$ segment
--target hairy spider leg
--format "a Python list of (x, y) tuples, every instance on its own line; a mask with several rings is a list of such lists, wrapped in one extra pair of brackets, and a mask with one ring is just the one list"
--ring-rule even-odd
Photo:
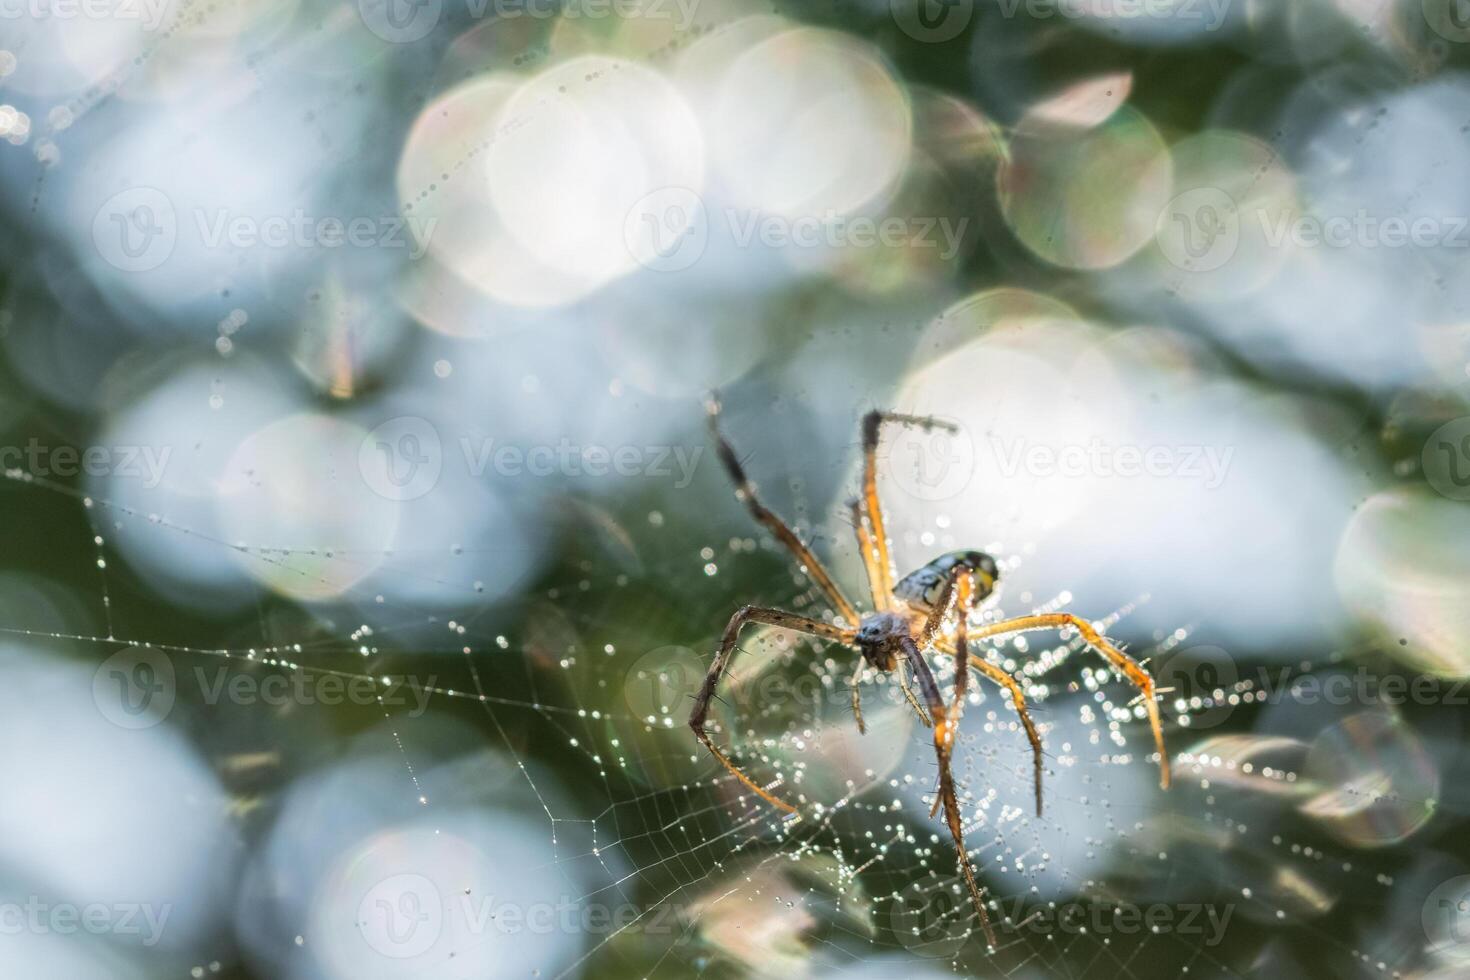
[(979, 640), (991, 637), (1035, 631), (1070, 627), (1076, 630), (1086, 643), (1128, 679), (1139, 691), (1146, 708), (1160, 760), (1160, 786), (1166, 790), (1170, 784), (1170, 760), (1165, 746), (1160, 715), (1157, 704), (1155, 684), (1152, 678), (1140, 664), (1106, 639), (1088, 622), (1071, 613), (1048, 613), (1017, 617), (988, 624), (980, 628), (972, 635), (972, 639)]
[(988, 942), (993, 947), (998, 945), (981, 890), (975, 878), (964, 841), (962, 821), (951, 770), (951, 753), (959, 719), (952, 720), (933, 674), (914, 640), (907, 636), (902, 642), (904, 652), (914, 670), (915, 676), (935, 721), (934, 740), (939, 768), (939, 794), (945, 810), (945, 818), (956, 848), (959, 865)]
[[(1027, 704), (1022, 686), (1010, 673), (972, 653), (967, 658), (970, 667), (982, 673), (1009, 692), (1032, 750), (1033, 760), (1036, 812), (1041, 817), (1043, 810), (1043, 745)], [(956, 656), (956, 648), (942, 638), (935, 646), (935, 650), (950, 656)]]
[(854, 498), (848, 501), (851, 518), (869, 585), (869, 590), (873, 607), (877, 611), (888, 611), (892, 605), (892, 597), (884, 588), (884, 582), (873, 537), (865, 520), (863, 501), (859, 498)]
[(882, 582), (880, 592), (891, 600), (893, 589), (893, 570), (889, 539), (885, 529), (885, 522), (877, 487), (876, 457), (883, 423), (917, 426), (926, 430), (939, 429), (952, 432), (958, 432), (956, 425), (933, 418), (876, 411), (867, 412), (862, 421), (863, 483), (862, 492), (876, 555), (876, 562)]
[[(973, 573), (957, 567), (947, 583), (941, 599), (930, 612), (921, 633), (921, 646), (926, 649), (931, 645), (940, 652), (956, 658), (956, 704), (962, 706), (968, 679), (968, 667), (973, 667), (1009, 691), (1033, 751), (1036, 814), (1041, 816), (1043, 804), (1043, 750), (1041, 740), (1029, 711), (1021, 685), (1006, 671), (972, 654), (964, 657), (956, 656), (961, 651), (968, 653), (968, 617), (978, 605), (978, 592), (974, 588)], [(941, 635), (942, 624), (953, 604), (960, 609), (955, 637), (952, 643)], [(941, 801), (937, 795), (930, 816), (936, 815)]]
[[(860, 734), (866, 734), (865, 722), (861, 709), (860, 686), (863, 675), (870, 666), (865, 659), (860, 657), (850, 681), (852, 708)], [(927, 728), (932, 726), (932, 722), (915, 695), (909, 683), (905, 666), (900, 662), (895, 671), (901, 691), (923, 726)]]
[(745, 606), (738, 610), (727, 624), (714, 660), (697, 696), (688, 723), (696, 736), (720, 763), (745, 786), (767, 802), (786, 812), (795, 812), (796, 808), (758, 785), (717, 748), (704, 729), (710, 701), (715, 694), (718, 683), (733, 656), (741, 629), (748, 623), (773, 625), (851, 645), (856, 637), (855, 630), (848, 630), (782, 610), (766, 607)]
[[(869, 583), (873, 604), (878, 611), (886, 611), (890, 608), (892, 597), (884, 592), (872, 536), (865, 524), (861, 501), (854, 498), (848, 504)], [(867, 733), (861, 709), (860, 681), (868, 666), (865, 660), (859, 657), (850, 684), (853, 711), (860, 734)], [(906, 671), (900, 666), (897, 674), (900, 688), (922, 724), (928, 728), (931, 723), (908, 682)]]
[(855, 625), (859, 618), (855, 608), (842, 592), (823, 564), (786, 523), (761, 503), (732, 445), (722, 434), (718, 425), (721, 404), (713, 394), (707, 404), (708, 418), (711, 435), (716, 444), (717, 453), (736, 488), (735, 494), (756, 521), (765, 526), (789, 549), (805, 571), (827, 595), (836, 610), (848, 624)]

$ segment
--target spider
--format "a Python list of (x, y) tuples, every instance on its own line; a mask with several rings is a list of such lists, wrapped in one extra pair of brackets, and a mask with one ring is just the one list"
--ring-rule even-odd
[[(1170, 774), (1153, 679), (1145, 669), (1080, 617), (1063, 612), (1026, 615), (972, 627), (969, 619), (992, 593), (1000, 575), (995, 559), (979, 551), (948, 552), (895, 583), (882, 510), (877, 490), (876, 454), (883, 425), (893, 424), (954, 432), (956, 426), (934, 418), (876, 411), (866, 413), (861, 426), (863, 462), (861, 496), (848, 503), (868, 582), (873, 611), (860, 613), (813, 552), (784, 521), (762, 504), (736, 453), (719, 428), (720, 402), (712, 394), (707, 405), (709, 426), (718, 455), (735, 486), (735, 494), (756, 521), (770, 530), (830, 601), (837, 616), (828, 622), (770, 607), (744, 605), (730, 619), (688, 719), (695, 736), (736, 779), (764, 801), (790, 814), (797, 808), (756, 783), (717, 748), (705, 729), (710, 704), (746, 624), (772, 625), (842, 644), (859, 652), (851, 683), (852, 706), (860, 733), (865, 733), (858, 687), (867, 669), (896, 673), (904, 694), (924, 725), (932, 727), (939, 774), (931, 818), (943, 807), (964, 880), (990, 947), (998, 945), (964, 842), (963, 824), (951, 769), (951, 757), (972, 668), (1009, 692), (1032, 749), (1037, 815), (1042, 812), (1042, 745), (1020, 685), (1010, 673), (970, 652), (969, 642), (1032, 631), (1070, 628), (1138, 689), (1148, 715), (1159, 759), (1161, 787), (1168, 789)], [(954, 659), (954, 700), (947, 705), (924, 653), (927, 649)], [(911, 671), (925, 704), (920, 706), (905, 673)]]

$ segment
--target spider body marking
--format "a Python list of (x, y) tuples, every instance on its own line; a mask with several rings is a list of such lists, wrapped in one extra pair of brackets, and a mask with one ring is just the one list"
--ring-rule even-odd
[(999, 578), (997, 563), (990, 555), (973, 550), (951, 552), (940, 556), (901, 579), (893, 586), (893, 593), (911, 608), (928, 613), (939, 603), (948, 584), (959, 570), (974, 572), (977, 579), (976, 602), (983, 602), (992, 593)]
[[(1148, 716), (1159, 761), (1161, 786), (1167, 788), (1171, 777), (1154, 682), (1145, 669), (1107, 639), (1089, 622), (1071, 613), (1038, 613), (972, 627), (970, 618), (993, 592), (1000, 572), (994, 559), (978, 550), (946, 553), (895, 583), (877, 483), (877, 447), (884, 423), (955, 430), (952, 424), (932, 418), (873, 411), (864, 416), (862, 427), (863, 460), (862, 497), (848, 502), (867, 579), (873, 611), (861, 614), (818, 558), (785, 522), (762, 504), (734, 448), (718, 429), (719, 403), (713, 396), (708, 405), (710, 429), (720, 459), (735, 486), (735, 497), (788, 548), (808, 578), (825, 594), (837, 614), (831, 622), (768, 607), (744, 606), (731, 617), (691, 712), (689, 725), (695, 736), (739, 783), (776, 808), (794, 814), (797, 808), (752, 779), (721, 752), (706, 730), (710, 702), (737, 648), (741, 630), (748, 624), (774, 625), (853, 648), (860, 654), (852, 680), (852, 706), (860, 733), (864, 731), (858, 684), (868, 669), (897, 673), (901, 688), (921, 720), (932, 727), (939, 779), (930, 817), (943, 808), (962, 874), (987, 942), (995, 948), (996, 936), (964, 842), (963, 819), (952, 773), (951, 760), (972, 669), (1008, 690), (1032, 749), (1037, 815), (1042, 811), (1042, 743), (1026, 704), (1024, 690), (1009, 672), (970, 651), (970, 641), (1040, 630), (1073, 630), (1117, 672), (1137, 687)], [(954, 698), (948, 704), (924, 655), (926, 650), (954, 659)], [(925, 704), (921, 705), (906, 681), (905, 669), (912, 671)]]

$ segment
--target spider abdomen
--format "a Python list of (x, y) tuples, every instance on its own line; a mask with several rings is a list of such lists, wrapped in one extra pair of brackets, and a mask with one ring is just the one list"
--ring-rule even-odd
[(951, 552), (940, 556), (901, 579), (894, 587), (893, 593), (912, 607), (928, 609), (940, 600), (946, 586), (960, 568), (975, 572), (976, 601), (982, 600), (992, 592), (999, 575), (997, 564), (991, 556), (982, 552), (968, 550)]

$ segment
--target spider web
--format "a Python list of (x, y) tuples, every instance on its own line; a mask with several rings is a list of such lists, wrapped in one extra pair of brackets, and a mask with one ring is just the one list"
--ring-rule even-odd
[[(758, 601), (820, 616), (819, 597), (769, 540), (694, 508), (672, 515), (632, 502), (617, 514), (586, 503), (566, 515), (563, 559), (513, 600), (488, 605), (442, 541), (414, 549), (437, 583), (463, 595), (460, 609), (435, 615), (356, 586), (314, 610), (263, 596), (252, 621), (227, 628), (163, 605), (113, 551), (117, 535), (179, 536), (281, 575), (337, 588), (332, 568), (361, 558), (316, 540), (241, 547), (170, 519), (14, 470), (5, 473), (16, 513), (41, 510), (94, 552), (96, 568), (55, 570), (92, 603), (38, 623), (12, 604), (0, 629), (21, 647), (8, 718), (34, 725), (27, 700), (50, 704), (35, 656), (66, 665), (87, 712), (116, 719), (97, 686), (170, 677), (165, 724), (209, 762), (233, 845), (201, 859), (218, 880), (179, 891), (174, 900), (197, 899), (203, 923), (151, 948), (113, 935), (102, 955), (109, 976), (463, 977), (493, 975), (633, 977), (766, 975), (1235, 976), (1281, 965), (1394, 976), (1420, 963), (1418, 908), (1395, 906), (1387, 865), (1334, 846), (1294, 813), (1301, 758), (1291, 746), (1194, 737), (1190, 714), (1216, 706), (1211, 694), (1169, 706), (1176, 786), (1160, 794), (1148, 730), (1132, 691), (1070, 639), (1035, 635), (992, 646), (989, 656), (1024, 678), (1046, 748), (1045, 813), (1033, 813), (1030, 753), (1008, 699), (974, 677), (955, 760), (970, 856), (991, 899), (1000, 945), (986, 951), (942, 821), (928, 815), (936, 776), (931, 742), (887, 677), (867, 677), (861, 687), (870, 732), (858, 737), (848, 702), (853, 654), (772, 631), (749, 631), (714, 714), (718, 738), (756, 778), (801, 803), (799, 820), (772, 811), (714, 763), (682, 724), (719, 630), (738, 605)], [(1140, 658), (1165, 658), (1195, 636), (1193, 628), (1130, 638), (1127, 607), (1099, 620)], [(1009, 613), (1072, 607), (1061, 593), (1000, 598)], [(903, 553), (973, 545), (903, 526)], [(68, 107), (80, 119), (127, 80), (132, 64)], [(267, 678), (306, 679), (313, 694), (260, 703)], [(350, 703), (322, 704), (326, 678), (372, 692)], [(187, 826), (198, 814), (191, 802), (162, 795), (160, 816)], [(820, 512), (801, 529), (828, 544), (843, 538)], [(243, 677), (252, 697), (216, 694)], [(1362, 925), (1363, 911), (1383, 909), (1385, 921)], [(127, 725), (102, 732), (129, 744)], [(42, 565), (41, 540), (23, 551)], [(171, 844), (155, 827), (149, 846)], [(939, 664), (948, 697), (953, 673)]]
[[(82, 659), (170, 664), (177, 679), (172, 719), (210, 752), (223, 785), (258, 802), (239, 818), (248, 855), (231, 864), (242, 882), (235, 935), (190, 949), (193, 975), (472, 976), (503, 962), (507, 943), (530, 947), (536, 975), (943, 974), (1023, 976), (1235, 976), (1272, 954), (1272, 930), (1304, 930), (1346, 964), (1369, 956), (1317, 922), (1350, 889), (1385, 895), (1395, 879), (1341, 853), (1259, 830), (1284, 823), (1273, 801), (1297, 774), (1231, 757), (1229, 741), (1187, 752), (1177, 712), (1168, 736), (1178, 756), (1174, 791), (1159, 795), (1147, 726), (1132, 691), (1069, 639), (1016, 640), (991, 649), (990, 657), (1024, 677), (1046, 747), (1046, 812), (1031, 813), (1031, 757), (1008, 699), (979, 683), (971, 690), (955, 760), (970, 855), (990, 898), (1000, 946), (986, 951), (942, 822), (928, 815), (936, 778), (931, 743), (888, 677), (864, 679), (868, 735), (858, 737), (848, 703), (851, 654), (774, 631), (749, 633), (714, 715), (742, 766), (802, 806), (799, 817), (784, 817), (744, 790), (698, 747), (682, 721), (718, 629), (731, 607), (755, 598), (814, 613), (818, 604), (808, 582), (769, 543), (740, 535), (691, 555), (665, 550), (671, 519), (651, 511), (548, 576), (523, 607), (483, 609), (468, 592), (462, 615), (427, 620), (449, 639), (440, 646), (418, 642), (422, 612), (359, 596), (373, 612), (350, 626), (262, 605), (257, 642), (221, 647), (133, 635), (121, 596), (137, 589), (110, 561), (109, 534), (136, 524), (157, 535), (198, 533), (12, 470), (22, 493), (62, 496), (96, 537), (99, 633), (7, 623), (2, 631), (37, 649)], [(220, 665), (231, 676), (359, 680), (379, 693), (349, 711), (351, 737), (307, 753), (295, 742), (334, 708), (209, 705), (183, 679), (198, 664)], [(315, 780), (377, 809), (350, 827), (302, 825), (292, 802)], [(543, 840), (544, 856), (506, 857), (475, 838), (474, 813), (489, 808)], [(241, 786), (238, 757), (264, 750), (292, 760)], [(429, 694), (430, 712), (417, 716), (390, 694), (410, 679)], [(731, 594), (724, 583), (740, 576), (788, 584), (759, 597)], [(245, 550), (251, 561), (291, 564), (309, 548)], [(507, 861), (526, 877), (513, 885), (483, 882), (484, 867)], [(1182, 629), (1133, 654), (1163, 657), (1187, 639)], [(1126, 636), (1127, 608), (1099, 622)], [(645, 650), (647, 635), (697, 639)], [(278, 907), (261, 908), (263, 875)], [(497, 888), (489, 914), (472, 900)], [(551, 929), (530, 921), (551, 906)], [(948, 698), (953, 670), (939, 667)], [(1035, 606), (1064, 606), (1065, 594)]]

